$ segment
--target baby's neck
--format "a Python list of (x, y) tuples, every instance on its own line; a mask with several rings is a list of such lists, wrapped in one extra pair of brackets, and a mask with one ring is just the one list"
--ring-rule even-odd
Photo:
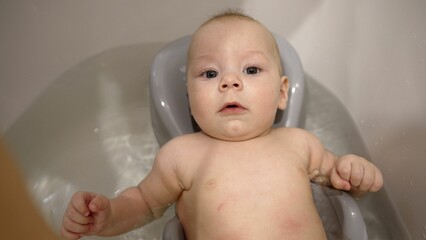
[(273, 130), (272, 128), (269, 128), (264, 131), (256, 135), (257, 134), (250, 134), (231, 136), (225, 136), (213, 134), (210, 134), (202, 130), (201, 129), (200, 133), (206, 136), (220, 141), (231, 142), (243, 142), (248, 141), (259, 138), (264, 137), (270, 134)]

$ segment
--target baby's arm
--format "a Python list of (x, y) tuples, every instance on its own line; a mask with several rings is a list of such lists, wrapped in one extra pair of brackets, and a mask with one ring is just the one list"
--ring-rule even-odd
[(174, 158), (171, 158), (172, 154), (168, 152), (167, 148), (162, 148), (156, 158), (153, 168), (144, 180), (137, 186), (126, 189), (113, 199), (109, 199), (102, 195), (85, 192), (77, 192), (72, 198), (65, 213), (61, 230), (62, 237), (66, 239), (78, 239), (85, 235), (113, 236), (129, 231), (144, 225), (161, 216), (171, 203), (175, 202), (182, 191), (175, 169)]
[(364, 158), (350, 154), (339, 157), (336, 156), (324, 148), (317, 137), (309, 133), (306, 133), (306, 138), (310, 155), (310, 160), (308, 169), (311, 180), (322, 179), (318, 176), (325, 176), (325, 179), (329, 179), (329, 184), (335, 188), (351, 192), (351, 195), (358, 196), (365, 192), (375, 192), (381, 189), (383, 185), (383, 178), (379, 169), (373, 164)]

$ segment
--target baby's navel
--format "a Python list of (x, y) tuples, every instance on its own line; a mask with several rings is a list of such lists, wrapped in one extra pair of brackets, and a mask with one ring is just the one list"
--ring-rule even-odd
[(211, 190), (215, 188), (217, 184), (216, 180), (217, 179), (213, 178), (209, 180), (208, 180), (205, 185), (206, 190)]

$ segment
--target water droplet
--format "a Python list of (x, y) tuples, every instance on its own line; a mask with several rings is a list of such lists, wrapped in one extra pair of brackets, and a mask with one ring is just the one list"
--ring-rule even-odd
[(115, 191), (114, 194), (115, 197), (119, 195), (120, 194), (122, 190), (120, 189), (119, 189)]

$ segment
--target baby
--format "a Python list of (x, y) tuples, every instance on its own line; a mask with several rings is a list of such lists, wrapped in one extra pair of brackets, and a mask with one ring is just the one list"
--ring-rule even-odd
[(145, 179), (137, 186), (126, 189), (113, 199), (109, 199), (102, 195), (88, 192), (78, 192), (74, 194), (65, 213), (61, 230), (62, 237), (66, 239), (77, 239), (86, 235), (110, 236), (120, 234), (142, 226), (161, 216), (172, 203), (176, 203), (176, 212), (183, 226), (187, 239), (257, 239), (327, 239), (313, 200), (310, 182), (319, 173), (325, 175), (332, 187), (357, 193), (379, 190), (383, 184), (382, 174), (374, 165), (365, 159), (354, 155), (336, 156), (326, 150), (315, 136), (301, 129), (289, 128), (272, 128), (277, 109), (285, 109), (288, 97), (288, 80), (282, 73), (278, 49), (273, 36), (262, 24), (247, 16), (236, 13), (226, 13), (217, 16), (204, 23), (193, 35), (188, 54), (187, 73), (187, 88), (191, 112), (202, 131), (174, 138), (163, 146), (157, 155), (152, 169)]

